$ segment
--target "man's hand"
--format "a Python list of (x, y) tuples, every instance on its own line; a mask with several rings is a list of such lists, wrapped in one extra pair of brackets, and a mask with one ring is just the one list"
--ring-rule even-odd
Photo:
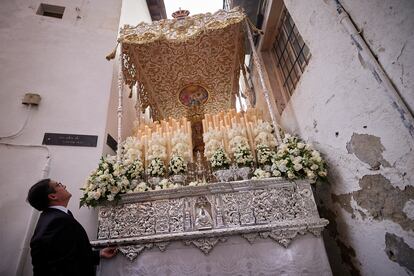
[(102, 258), (109, 259), (113, 257), (117, 254), (117, 248), (115, 247), (107, 247), (101, 250), (100, 251), (100, 257)]

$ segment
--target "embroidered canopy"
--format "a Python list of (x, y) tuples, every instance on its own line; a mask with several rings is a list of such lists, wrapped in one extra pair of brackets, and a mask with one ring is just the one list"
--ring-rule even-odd
[(206, 113), (215, 113), (233, 108), (235, 103), (234, 96), (238, 91), (238, 86), (240, 67), (244, 60), (244, 41), (243, 22), (245, 15), (240, 9), (234, 9), (230, 11), (220, 10), (213, 14), (208, 13), (179, 18), (156, 21), (149, 24), (143, 22), (134, 27), (126, 25), (122, 28), (119, 40), (121, 44), (123, 67), (123, 74), (125, 83), (131, 86), (137, 84), (138, 92), (138, 99), (142, 109), (151, 106), (154, 119), (163, 119), (168, 117), (179, 118), (184, 116), (192, 120), (199, 120)]

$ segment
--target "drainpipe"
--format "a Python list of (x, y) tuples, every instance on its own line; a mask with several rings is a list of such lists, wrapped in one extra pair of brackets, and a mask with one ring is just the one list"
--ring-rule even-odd
[(340, 0), (334, 0), (337, 9), (339, 21), (349, 34), (353, 43), (357, 48), (359, 56), (362, 58), (366, 65), (365, 67), (371, 72), (377, 83), (381, 85), (387, 93), (386, 94), (394, 109), (396, 109), (404, 125), (412, 137), (414, 138), (414, 121), (413, 112), (401, 96), (399, 92), (393, 84), (382, 67), (374, 56), (371, 50), (355, 26), (349, 15), (339, 1)]

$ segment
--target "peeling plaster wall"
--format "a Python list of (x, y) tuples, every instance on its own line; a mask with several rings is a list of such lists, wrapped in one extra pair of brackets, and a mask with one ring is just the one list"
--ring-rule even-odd
[[(334, 1), (310, 0), (306, 2), (295, 0), (284, 0), (285, 4), (312, 54), (310, 61), (281, 117), (281, 122), (284, 128), (310, 142), (323, 153), (329, 165), (329, 183), (318, 184), (316, 188), (321, 215), (332, 221), (325, 233), (325, 241), (333, 270), (335, 275), (407, 275), (414, 272), (412, 253), (414, 246), (413, 224), (414, 140), (404, 126), (397, 111), (392, 105), (383, 89), (378, 84), (369, 70), (363, 67), (356, 48), (351, 42), (349, 35), (339, 23)], [(414, 2), (408, 0), (360, 1), (342, 0), (342, 4), (347, 10), (388, 75), (411, 108), (414, 106), (414, 28)]]
[(397, 0), (377, 1), (373, 0), (365, 1), (353, 1), (347, 0), (341, 2), (345, 8), (351, 12), (353, 20), (357, 23), (358, 27), (362, 32), (365, 40), (374, 53), (394, 84), (400, 92), (403, 98), (412, 110), (414, 110), (414, 78), (413, 74), (414, 70), (414, 28), (414, 20), (413, 16), (414, 10), (414, 4), (408, 0)]

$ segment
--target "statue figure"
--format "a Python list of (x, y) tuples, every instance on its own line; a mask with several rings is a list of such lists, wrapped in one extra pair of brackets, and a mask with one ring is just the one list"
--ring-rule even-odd
[(197, 211), (197, 215), (196, 217), (195, 224), (197, 229), (208, 229), (212, 228), (213, 224), (213, 222), (211, 216), (204, 206), (200, 206)]
[(201, 197), (198, 197), (194, 205), (194, 217), (195, 215), (194, 224), (194, 228), (200, 230), (205, 229), (209, 229), (213, 228), (212, 212), (211, 205), (208, 199), (204, 196), (199, 196)]

